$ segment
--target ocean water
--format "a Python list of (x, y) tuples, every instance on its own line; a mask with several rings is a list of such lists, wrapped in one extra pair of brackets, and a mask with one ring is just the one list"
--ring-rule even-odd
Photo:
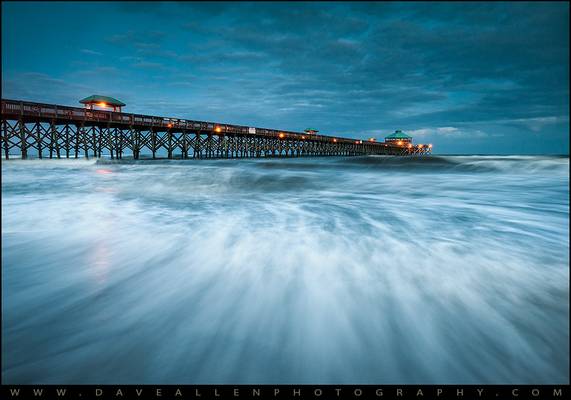
[(156, 384), (179, 383), (385, 383), (569, 383), (569, 157), (434, 156), (423, 158), (370, 157), (247, 160), (131, 161), (58, 160), (2, 161), (2, 378), (4, 383), (139, 383)]

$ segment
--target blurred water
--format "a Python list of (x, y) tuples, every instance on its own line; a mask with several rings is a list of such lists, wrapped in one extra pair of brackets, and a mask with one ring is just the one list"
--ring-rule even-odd
[(553, 157), (432, 157), (423, 159), (380, 157), (270, 160), (128, 161), (43, 160), (2, 162), (2, 286), (3, 290), (2, 377), (4, 383), (535, 383), (569, 383), (569, 159)]

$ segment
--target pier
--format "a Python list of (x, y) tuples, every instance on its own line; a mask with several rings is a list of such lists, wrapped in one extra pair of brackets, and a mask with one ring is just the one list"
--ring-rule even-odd
[(1, 138), (5, 159), (17, 155), (26, 160), (33, 149), (39, 158), (57, 158), (100, 157), (104, 154), (109, 154), (111, 158), (123, 159), (124, 154), (138, 160), (146, 148), (153, 159), (157, 158), (157, 152), (164, 150), (168, 159), (177, 158), (188, 159), (223, 158), (290, 157), (384, 155), (406, 156), (430, 154), (433, 146), (400, 141), (381, 142), (324, 135), (313, 133), (289, 131), (137, 114), (14, 100), (1, 99)]

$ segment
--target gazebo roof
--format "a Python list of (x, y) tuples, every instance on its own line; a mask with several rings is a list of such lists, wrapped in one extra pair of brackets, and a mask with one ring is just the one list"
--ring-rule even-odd
[(320, 132), (316, 129), (310, 128), (308, 128), (303, 131), (307, 132), (311, 132), (309, 131), (316, 132)]
[(385, 137), (385, 139), (412, 139), (412, 137), (406, 134), (400, 130), (396, 130), (395, 132)]
[(106, 96), (97, 95), (93, 95), (80, 100), (79, 102), (83, 104), (100, 103), (105, 103), (108, 105), (115, 106), (119, 106), (121, 107), (126, 105), (126, 104), (114, 98)]

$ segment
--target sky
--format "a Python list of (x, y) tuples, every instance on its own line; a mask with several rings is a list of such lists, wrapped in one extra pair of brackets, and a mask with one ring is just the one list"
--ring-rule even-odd
[(93, 94), (112, 96), (126, 103), (126, 112), (298, 131), (312, 126), (322, 133), (356, 138), (383, 137), (399, 129), (411, 134), (416, 142), (433, 144), (435, 154), (569, 154), (569, 4), (565, 2), (441, 2), (308, 2), (163, 2), (2, 2), (2, 98), (80, 106), (78, 100)]

